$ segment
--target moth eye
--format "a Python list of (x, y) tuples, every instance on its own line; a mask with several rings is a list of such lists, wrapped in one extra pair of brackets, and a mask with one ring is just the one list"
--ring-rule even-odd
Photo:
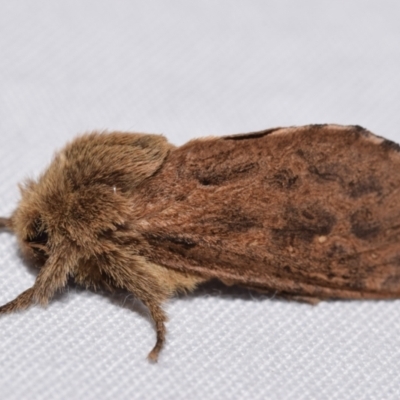
[(46, 245), (48, 241), (48, 234), (45, 229), (41, 220), (37, 219), (36, 219), (33, 224), (32, 229), (32, 234), (28, 236), (26, 240), (28, 243), (42, 245)]
[(30, 249), (32, 253), (27, 252), (30, 257), (32, 256), (36, 266), (40, 266), (44, 265), (49, 256), (48, 241), (48, 234), (46, 228), (41, 219), (37, 218), (33, 222), (28, 229), (28, 233), (25, 239), (25, 243), (27, 244)]
[(32, 237), (28, 237), (27, 241), (30, 243), (41, 244), (45, 245), (48, 241), (48, 236), (47, 232), (43, 231), (37, 233)]

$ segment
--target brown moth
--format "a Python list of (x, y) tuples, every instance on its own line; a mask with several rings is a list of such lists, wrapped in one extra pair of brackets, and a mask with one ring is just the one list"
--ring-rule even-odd
[(22, 310), (34, 303), (46, 304), (56, 292), (65, 286), (69, 277), (87, 288), (124, 289), (131, 292), (147, 306), (156, 324), (157, 341), (148, 358), (156, 360), (165, 340), (165, 315), (161, 304), (176, 292), (193, 290), (198, 284), (216, 278), (228, 285), (237, 285), (263, 292), (272, 292), (291, 299), (313, 302), (330, 298), (357, 299), (380, 299), (400, 297), (400, 147), (357, 126), (312, 125), (301, 127), (279, 128), (253, 133), (193, 140), (178, 148), (169, 144), (163, 136), (120, 132), (87, 134), (76, 139), (57, 154), (48, 169), (37, 181), (27, 181), (21, 188), (22, 196), (18, 207), (9, 219), (0, 218), (0, 225), (14, 231), (24, 254), (35, 261), (40, 268), (35, 284), (0, 309), (0, 313)]

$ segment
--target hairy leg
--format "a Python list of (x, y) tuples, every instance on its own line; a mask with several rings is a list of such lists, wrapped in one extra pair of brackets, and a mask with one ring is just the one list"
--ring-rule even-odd
[(0, 307), (0, 314), (10, 313), (13, 312), (23, 310), (27, 308), (32, 304), (34, 292), (34, 288), (33, 287), (26, 290), (13, 300)]
[(159, 354), (165, 343), (166, 330), (165, 323), (167, 318), (164, 312), (159, 304), (149, 301), (144, 301), (144, 303), (148, 308), (153, 319), (155, 323), (156, 331), (156, 335), (157, 339), (154, 347), (148, 355), (148, 359), (154, 362), (157, 362)]
[(43, 305), (47, 304), (50, 299), (52, 298), (56, 291), (60, 289), (66, 285), (70, 267), (65, 261), (56, 255), (50, 257), (45, 266), (43, 266), (39, 273), (33, 286), (23, 292), (13, 300), (6, 304), (0, 307), (0, 314), (9, 313), (16, 311), (23, 310), (29, 307), (35, 301)]

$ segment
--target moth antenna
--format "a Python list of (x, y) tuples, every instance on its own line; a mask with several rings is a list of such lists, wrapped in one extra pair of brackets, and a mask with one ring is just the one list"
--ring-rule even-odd
[(11, 219), (9, 218), (0, 217), (0, 228), (7, 228), (11, 229), (12, 223), (11, 224)]

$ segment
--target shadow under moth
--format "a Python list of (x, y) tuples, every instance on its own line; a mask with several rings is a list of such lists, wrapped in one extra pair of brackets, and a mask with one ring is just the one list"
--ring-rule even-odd
[(176, 292), (193, 290), (199, 283), (217, 279), (228, 285), (235, 285), (296, 300), (315, 302), (322, 299), (380, 299), (400, 297), (400, 146), (357, 126), (312, 125), (301, 127), (279, 128), (252, 133), (192, 140), (180, 147), (175, 147), (159, 135), (116, 132), (87, 134), (77, 138), (56, 154), (50, 166), (36, 181), (28, 180), (21, 188), (21, 199), (11, 218), (0, 218), (0, 226), (15, 232), (24, 255), (40, 268), (34, 285), (0, 308), (0, 313), (22, 310), (34, 303), (46, 304), (56, 292), (66, 286), (69, 278), (87, 288), (111, 290), (123, 289), (132, 293), (144, 303), (155, 322), (157, 341), (148, 358), (156, 360), (165, 340), (165, 315), (161, 304)]

